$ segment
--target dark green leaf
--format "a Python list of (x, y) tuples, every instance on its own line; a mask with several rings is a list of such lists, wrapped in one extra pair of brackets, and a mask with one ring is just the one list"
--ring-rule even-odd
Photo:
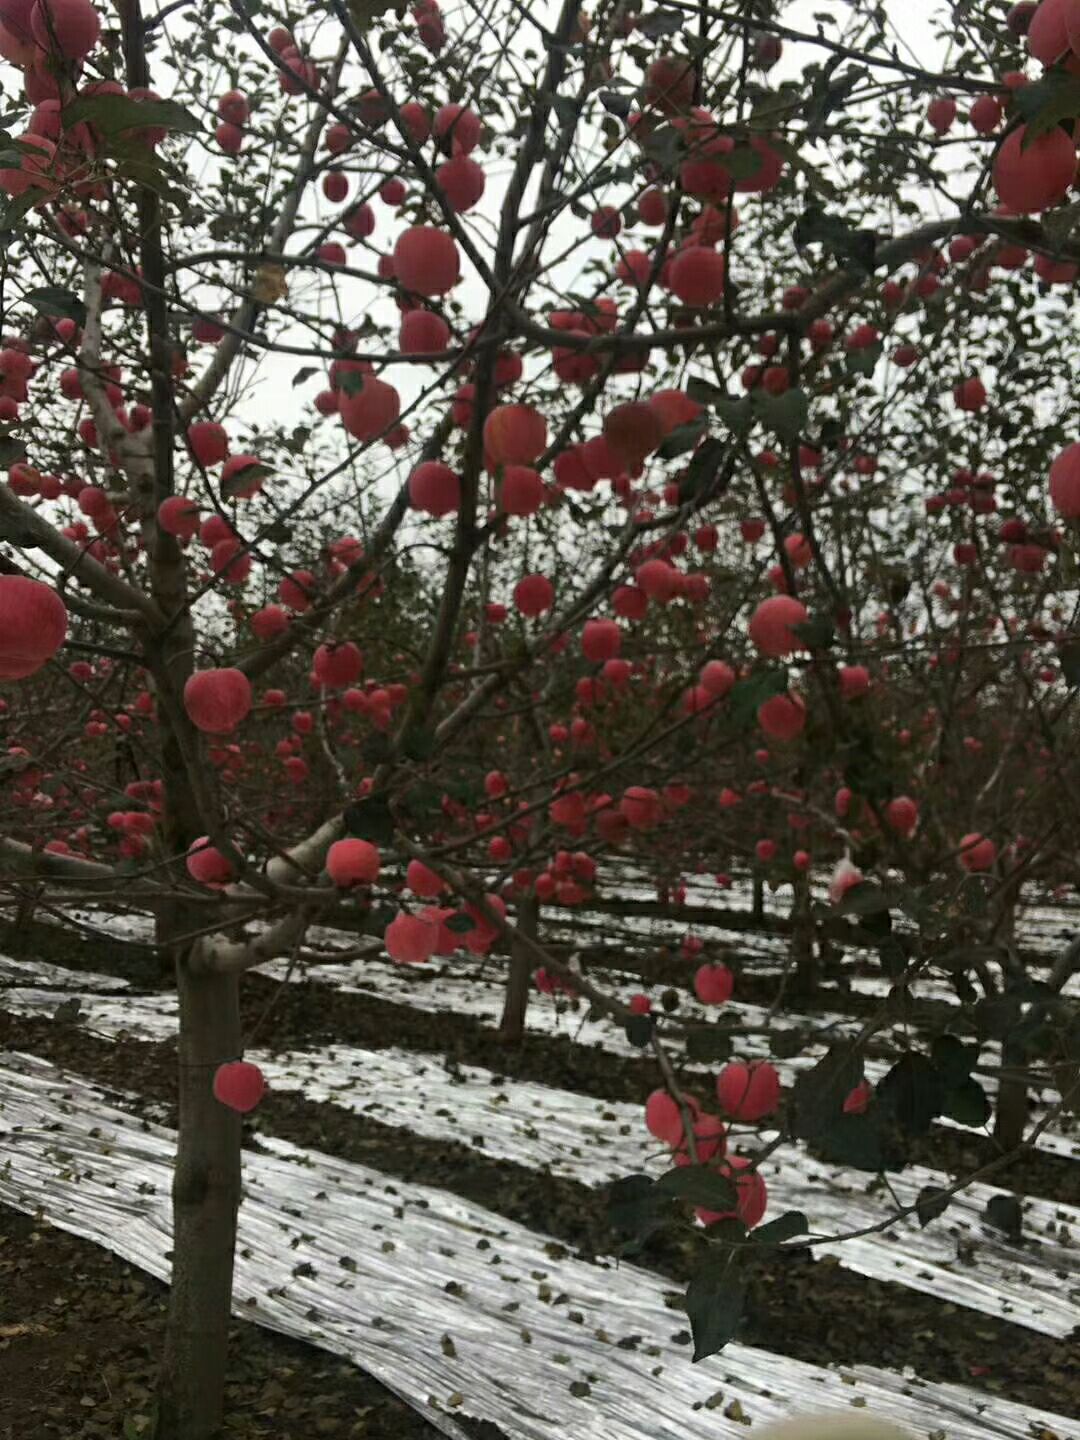
[(456, 934), (466, 934), (476, 929), (476, 923), (473, 917), (464, 912), (459, 912), (449, 917), (444, 923), (447, 929)]
[(87, 312), (84, 302), (70, 290), (59, 286), (47, 286), (35, 289), (25, 293), (21, 298), (44, 315), (72, 319), (80, 327), (85, 325)]
[(638, 16), (634, 27), (636, 32), (653, 39), (679, 34), (686, 24), (686, 15), (679, 11), (668, 11), (661, 9)]
[(849, 373), (855, 375), (872, 376), (883, 353), (883, 346), (879, 341), (873, 345), (858, 349), (845, 351), (845, 364)]
[(916, 1198), (916, 1215), (921, 1228), (925, 1228), (927, 1224), (944, 1214), (950, 1202), (950, 1196), (935, 1186), (928, 1186), (921, 1189)]
[(869, 1172), (903, 1169), (907, 1162), (905, 1150), (889, 1124), (887, 1116), (874, 1107), (864, 1114), (842, 1114), (811, 1144), (824, 1160), (835, 1164)]
[(719, 1352), (735, 1335), (744, 1310), (746, 1295), (746, 1284), (733, 1259), (720, 1277), (696, 1276), (691, 1280), (686, 1293), (685, 1304), (694, 1342), (693, 1362), (697, 1362)]
[(392, 840), (395, 828), (388, 800), (385, 796), (375, 795), (363, 798), (348, 806), (343, 813), (343, 822), (347, 833), (351, 836), (368, 840), (376, 844), (385, 844)]
[(991, 1117), (992, 1108), (988, 1098), (981, 1085), (973, 1077), (968, 1076), (945, 1090), (941, 1113), (962, 1126), (983, 1127)]
[(402, 741), (402, 751), (409, 758), (419, 762), (429, 760), (436, 750), (436, 737), (433, 729), (421, 726), (412, 726), (405, 734)]
[(260, 461), (255, 461), (230, 474), (227, 479), (221, 481), (221, 495), (227, 499), (234, 499), (250, 488), (256, 482), (274, 473), (273, 467), (266, 465)]
[(844, 1101), (863, 1077), (863, 1062), (861, 1056), (853, 1052), (849, 1044), (837, 1044), (810, 1069), (799, 1076), (793, 1086), (792, 1130), (796, 1137), (812, 1141), (834, 1125), (841, 1115)]
[(901, 1129), (910, 1134), (919, 1135), (927, 1133), (934, 1118), (941, 1113), (944, 1099), (944, 1088), (935, 1067), (925, 1056), (910, 1052), (900, 1058), (877, 1086), (877, 1100), (894, 1115)]
[(695, 451), (679, 484), (680, 504), (708, 493), (716, 479), (722, 464), (728, 453), (728, 447), (725, 441), (715, 438), (705, 442)]
[(866, 917), (888, 913), (890, 906), (890, 898), (876, 882), (863, 880), (847, 890), (835, 909), (838, 914)]
[(686, 1053), (689, 1060), (701, 1063), (709, 1063), (728, 1059), (732, 1052), (732, 1038), (730, 1028), (717, 1026), (701, 1026), (690, 1030), (686, 1037)]
[(64, 108), (60, 115), (63, 129), (69, 129), (81, 122), (90, 122), (107, 138), (132, 130), (151, 128), (161, 128), (181, 133), (196, 134), (203, 128), (199, 120), (181, 105), (171, 100), (135, 100), (124, 94), (83, 95)]
[(738, 726), (746, 726), (754, 723), (758, 709), (767, 700), (773, 696), (786, 693), (788, 686), (787, 673), (784, 669), (772, 668), (759, 671), (734, 686), (728, 698), (726, 712), (732, 723)]
[(706, 433), (708, 426), (707, 418), (703, 415), (693, 420), (678, 426), (667, 435), (657, 451), (660, 459), (672, 459), (694, 449), (701, 437)]
[(393, 751), (393, 745), (390, 737), (384, 732), (376, 730), (370, 733), (364, 741), (361, 748), (361, 752), (366, 762), (372, 765), (379, 765), (390, 759)]
[(294, 388), (306, 382), (314, 376), (319, 373), (319, 368), (314, 366), (304, 366), (293, 375), (292, 384)]
[(804, 430), (809, 412), (809, 400), (802, 388), (794, 387), (778, 396), (772, 396), (762, 391), (754, 391), (754, 405), (763, 423), (782, 439), (790, 443), (796, 442)]
[(978, 1058), (978, 1048), (973, 1046), (965, 1046), (957, 1036), (950, 1034), (942, 1034), (932, 1039), (930, 1051), (931, 1059), (946, 1086), (958, 1084), (969, 1076)]
[(607, 1210), (610, 1223), (619, 1231), (635, 1234), (655, 1216), (657, 1208), (654, 1181), (648, 1176), (641, 1173), (618, 1178), (610, 1187)]
[(633, 1014), (627, 1018), (624, 1028), (628, 1042), (638, 1048), (645, 1048), (650, 1042), (655, 1026), (654, 1016)]
[(1058, 652), (1058, 657), (1063, 676), (1070, 687), (1074, 688), (1080, 684), (1080, 639), (1074, 639), (1070, 638), (1061, 645)]
[(756, 175), (764, 163), (762, 154), (748, 143), (738, 143), (733, 150), (719, 157), (719, 161), (735, 180), (746, 180)]
[(807, 245), (818, 243), (842, 261), (850, 261), (855, 268), (869, 274), (875, 267), (877, 237), (874, 231), (852, 229), (839, 215), (826, 213), (819, 204), (810, 204), (795, 225), (793, 235), (796, 247), (800, 250)]
[(731, 1179), (704, 1165), (687, 1165), (666, 1172), (656, 1183), (657, 1192), (665, 1197), (684, 1200), (694, 1205), (716, 1212), (734, 1211), (737, 1203), (737, 1192), (735, 1184)]
[(1002, 1193), (992, 1196), (987, 1203), (985, 1209), (986, 1218), (989, 1223), (1006, 1234), (1012, 1241), (1019, 1241), (1022, 1237), (1022, 1209), (1018, 1197), (1013, 1194)]
[(754, 420), (754, 411), (752, 402), (749, 396), (738, 398), (725, 396), (715, 398), (713, 403), (721, 419), (734, 434), (741, 436), (749, 432)]
[(1061, 122), (1080, 116), (1080, 80), (1063, 69), (1051, 69), (1044, 72), (1040, 79), (1011, 93), (1012, 104), (1023, 118), (1026, 125), (1022, 149), (1026, 149), (1034, 140), (1047, 133)]
[(685, 386), (686, 392), (690, 399), (707, 407), (711, 407), (721, 400), (729, 399), (727, 392), (712, 382), (700, 377), (695, 376), (690, 378)]
[(1, 435), (0, 440), (0, 468), (6, 469), (17, 463), (24, 462), (27, 457), (27, 449), (22, 440), (10, 435)]
[(807, 622), (790, 627), (808, 649), (817, 650), (830, 648), (835, 640), (835, 628), (833, 623), (825, 614), (813, 615)]
[(60, 1002), (55, 1009), (52, 1016), (53, 1020), (62, 1023), (72, 1023), (78, 1019), (81, 1011), (81, 998), (75, 996)]
[(779, 1245), (796, 1237), (809, 1234), (809, 1221), (802, 1211), (787, 1211), (768, 1223), (758, 1226), (751, 1234), (752, 1242), (757, 1245)]
[(605, 110), (623, 119), (627, 118), (633, 107), (632, 95), (609, 90), (600, 91), (599, 98)]

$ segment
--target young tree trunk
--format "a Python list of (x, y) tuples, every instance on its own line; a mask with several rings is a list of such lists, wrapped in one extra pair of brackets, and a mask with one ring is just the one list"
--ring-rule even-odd
[(752, 900), (752, 917), (756, 922), (764, 919), (764, 882), (756, 876), (753, 881)]
[(217, 1065), (239, 1057), (241, 1039), (237, 976), (193, 973), (188, 953), (177, 964), (180, 1022), (178, 1145), (172, 1190), (173, 1210), (172, 1280), (164, 1352), (159, 1382), (157, 1440), (209, 1440), (221, 1430), (232, 1290), (234, 1246), (241, 1177), (241, 1115), (216, 1101), (211, 1087)]
[[(503, 1010), (498, 1036), (505, 1045), (519, 1045), (524, 1037), (532, 965), (529, 953), (515, 940), (510, 955)], [(517, 916), (517, 928), (532, 940), (537, 938), (539, 906), (536, 896), (528, 896), (519, 904)]]
[(815, 942), (816, 930), (811, 911), (811, 895), (808, 877), (799, 873), (793, 881), (794, 894), (791, 915), (792, 926), (789, 953), (794, 970), (794, 992), (805, 995), (814, 992), (820, 983), (820, 968)]

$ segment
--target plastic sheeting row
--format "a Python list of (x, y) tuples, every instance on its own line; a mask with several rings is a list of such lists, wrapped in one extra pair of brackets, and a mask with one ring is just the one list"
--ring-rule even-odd
[[(879, 1368), (824, 1369), (737, 1344), (696, 1367), (689, 1363), (685, 1324), (660, 1279), (632, 1267), (550, 1259), (545, 1238), (438, 1190), (394, 1185), (377, 1172), (275, 1141), (266, 1153), (246, 1154), (234, 1293), (239, 1314), (348, 1357), (403, 1395), (451, 1436), (456, 1415), (494, 1422), (510, 1440), (550, 1440), (561, 1432), (586, 1440), (744, 1440), (746, 1420), (758, 1424), (791, 1412), (858, 1404), (907, 1426), (915, 1436), (965, 1440), (1029, 1440), (1033, 1432), (1075, 1440), (1080, 1433), (1069, 1419), (948, 1384), (926, 1384)], [(0, 1199), (102, 1244), (157, 1276), (167, 1277), (172, 1132), (116, 1110), (98, 1088), (31, 1057), (0, 1054)]]

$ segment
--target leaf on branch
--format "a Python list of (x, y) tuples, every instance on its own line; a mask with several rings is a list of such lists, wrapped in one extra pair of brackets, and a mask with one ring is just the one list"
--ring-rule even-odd
[(782, 439), (790, 443), (797, 442), (805, 427), (809, 412), (809, 399), (801, 388), (795, 387), (778, 396), (772, 396), (760, 391), (754, 393), (752, 403), (763, 423)]
[(8, 469), (15, 464), (25, 461), (27, 457), (27, 450), (23, 441), (11, 435), (1, 435), (0, 440), (0, 468)]
[(221, 492), (224, 498), (234, 499), (243, 494), (253, 483), (274, 473), (274, 468), (259, 461), (254, 461), (232, 474), (221, 483)]
[(719, 1274), (704, 1273), (694, 1276), (686, 1290), (685, 1304), (694, 1342), (693, 1363), (698, 1362), (720, 1351), (735, 1335), (745, 1307), (746, 1285), (736, 1252), (729, 1251), (726, 1257), (727, 1263)]
[(877, 234), (873, 231), (851, 228), (839, 215), (829, 214), (819, 204), (810, 204), (795, 223), (793, 234), (795, 246), (800, 252), (808, 245), (821, 244), (825, 251), (853, 264), (855, 268), (867, 274), (872, 273), (876, 263)]
[(761, 168), (764, 162), (763, 157), (759, 151), (747, 143), (737, 143), (735, 148), (718, 159), (718, 163), (736, 180), (744, 180), (752, 178)]
[(402, 7), (398, 0), (349, 0), (349, 11), (355, 25), (362, 32), (367, 31), (378, 18), (391, 11), (401, 12)]
[(700, 1063), (708, 1063), (729, 1059), (732, 1053), (732, 1036), (730, 1027), (718, 1025), (703, 1025), (692, 1029), (686, 1035), (686, 1052), (688, 1060)]
[(82, 1003), (80, 998), (76, 996), (65, 1000), (58, 1004), (52, 1015), (54, 1021), (65, 1023), (75, 1022), (79, 1017)]
[(610, 1188), (607, 1208), (609, 1221), (614, 1228), (625, 1233), (637, 1234), (655, 1217), (657, 1206), (654, 1182), (649, 1176), (642, 1174), (633, 1174), (615, 1179)]
[(852, 1051), (850, 1044), (842, 1043), (832, 1047), (810, 1070), (798, 1076), (793, 1089), (792, 1132), (799, 1139), (814, 1140), (821, 1136), (842, 1116), (844, 1100), (863, 1078), (862, 1057)]
[(850, 375), (872, 376), (883, 353), (883, 345), (879, 342), (861, 349), (845, 351), (845, 367)]
[(951, 1198), (948, 1194), (937, 1187), (931, 1185), (922, 1188), (916, 1198), (916, 1214), (920, 1227), (923, 1228), (946, 1212)]
[(751, 1234), (751, 1240), (756, 1245), (780, 1245), (801, 1235), (809, 1234), (809, 1222), (804, 1212), (792, 1210), (784, 1213), (768, 1223), (758, 1226)]
[(444, 923), (447, 929), (453, 934), (467, 934), (476, 929), (476, 922), (471, 916), (464, 912), (459, 912), (449, 917)]
[(171, 100), (136, 100), (121, 94), (81, 96), (61, 111), (61, 125), (65, 131), (82, 122), (92, 123), (106, 139), (133, 130), (153, 128), (191, 134), (199, 133), (203, 127), (200, 121), (180, 104)]
[(304, 366), (294, 374), (291, 384), (294, 388), (305, 383), (314, 376), (319, 373), (319, 368), (314, 366)]
[(84, 302), (71, 290), (58, 286), (47, 286), (35, 289), (25, 293), (21, 298), (44, 315), (72, 319), (80, 328), (85, 325), (87, 312)]
[(654, 39), (679, 34), (686, 24), (686, 15), (679, 11), (667, 11), (660, 9), (638, 16), (634, 28), (636, 32)]
[(623, 119), (627, 118), (633, 107), (633, 101), (631, 95), (609, 90), (599, 92), (599, 99), (605, 110)]
[(658, 458), (665, 459), (672, 459), (694, 449), (708, 428), (707, 418), (703, 414), (693, 420), (677, 426), (665, 437), (657, 452)]
[(750, 396), (745, 396), (738, 399), (725, 395), (715, 399), (714, 406), (721, 419), (734, 434), (741, 436), (749, 432), (754, 420), (754, 410)]
[(984, 1212), (989, 1223), (1006, 1234), (1012, 1240), (1018, 1242), (1022, 1237), (1022, 1208), (1017, 1195), (1004, 1193), (992, 1196), (987, 1203)]
[(624, 1028), (628, 1042), (637, 1048), (644, 1049), (650, 1043), (655, 1027), (655, 1017), (648, 1014), (643, 1015), (633, 1014), (626, 1020)]
[(1021, 149), (1026, 149), (1034, 140), (1047, 133), (1060, 123), (1080, 116), (1080, 79), (1063, 70), (1050, 69), (1038, 80), (1011, 93), (1012, 103), (1027, 125)]
[(791, 628), (809, 650), (829, 649), (835, 640), (835, 625), (826, 615), (820, 614), (811, 617), (809, 620)]
[(706, 492), (713, 483), (728, 452), (727, 443), (721, 439), (715, 438), (705, 442), (695, 451), (679, 484), (679, 499), (681, 503), (694, 499)]
[(386, 796), (367, 796), (349, 805), (343, 813), (343, 822), (347, 833), (353, 837), (365, 839), (377, 844), (385, 844), (392, 840), (395, 828), (389, 803)]
[(1067, 684), (1072, 689), (1080, 684), (1080, 638), (1073, 637), (1065, 641), (1059, 648), (1058, 657), (1062, 672)]
[(737, 1203), (737, 1191), (735, 1183), (731, 1179), (704, 1165), (690, 1165), (669, 1170), (655, 1182), (657, 1193), (667, 1198), (683, 1200), (709, 1210), (719, 1212), (734, 1211)]
[(944, 1088), (937, 1070), (927, 1057), (910, 1051), (900, 1059), (885, 1076), (877, 1087), (877, 1098), (895, 1117), (902, 1130), (913, 1135), (927, 1134), (934, 1118), (943, 1112)]
[(765, 701), (777, 695), (786, 693), (788, 686), (787, 672), (781, 668), (773, 668), (760, 671), (733, 686), (725, 709), (733, 724), (743, 726), (755, 723), (757, 711)]

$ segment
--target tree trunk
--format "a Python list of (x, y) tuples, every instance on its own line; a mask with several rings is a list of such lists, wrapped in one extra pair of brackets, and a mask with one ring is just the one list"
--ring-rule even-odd
[(751, 916), (756, 923), (764, 920), (764, 882), (756, 876), (753, 881)]
[(217, 1066), (240, 1056), (241, 1036), (237, 976), (193, 973), (187, 954), (177, 964), (180, 1022), (178, 1145), (172, 1190), (173, 1208), (172, 1281), (164, 1352), (159, 1382), (157, 1440), (207, 1440), (219, 1434), (222, 1420), (232, 1288), (234, 1247), (241, 1178), (241, 1116), (214, 1099), (211, 1086)]
[[(531, 958), (525, 948), (515, 941), (510, 954), (503, 1011), (499, 1031), (499, 1040), (506, 1045), (520, 1045), (524, 1037), (526, 1014), (530, 990)], [(537, 937), (539, 905), (535, 896), (528, 896), (519, 904), (517, 915), (517, 928), (534, 941)]]
[[(1029, 1117), (1027, 1085), (1022, 1078), (1005, 1076), (1000, 1080), (994, 1127), (994, 1138), (1003, 1151), (1009, 1151), (1018, 1147), (1023, 1139)], [(1005, 1040), (1002, 1050), (1003, 1067), (1020, 1068), (1027, 1062), (1024, 1049)]]
[(798, 874), (793, 881), (794, 894), (791, 915), (792, 926), (789, 951), (790, 960), (794, 968), (794, 992), (801, 995), (812, 994), (820, 984), (820, 969), (815, 941), (815, 927), (811, 911), (811, 897), (808, 877)]

